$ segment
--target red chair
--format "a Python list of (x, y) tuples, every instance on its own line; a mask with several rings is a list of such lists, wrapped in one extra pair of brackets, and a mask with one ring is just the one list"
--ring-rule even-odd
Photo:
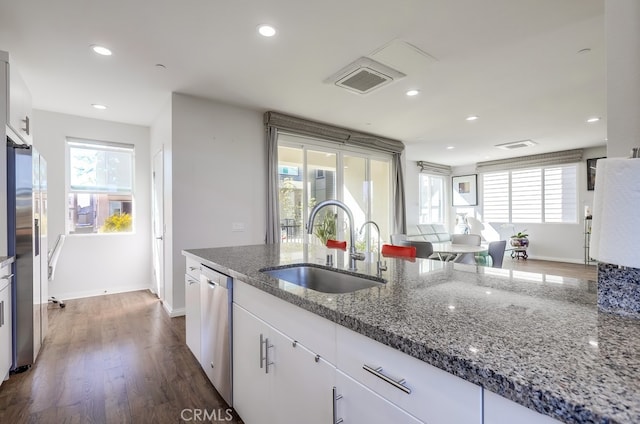
[(328, 239), (326, 243), (326, 247), (330, 248), (334, 248), (344, 250), (346, 250), (347, 245), (347, 241), (341, 241)]
[(383, 244), (381, 252), (383, 256), (390, 256), (410, 258), (416, 258), (417, 250), (415, 246), (400, 246), (385, 244)]

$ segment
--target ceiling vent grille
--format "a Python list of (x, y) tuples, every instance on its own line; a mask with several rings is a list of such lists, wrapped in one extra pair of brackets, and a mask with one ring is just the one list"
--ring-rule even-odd
[(536, 143), (531, 140), (521, 140), (519, 141), (511, 142), (495, 145), (495, 147), (506, 150), (510, 150), (522, 148), (529, 147), (536, 145)]
[(355, 93), (362, 94), (367, 94), (398, 79), (402, 78), (406, 75), (394, 69), (368, 58), (363, 57), (348, 65), (324, 81), (331, 83)]

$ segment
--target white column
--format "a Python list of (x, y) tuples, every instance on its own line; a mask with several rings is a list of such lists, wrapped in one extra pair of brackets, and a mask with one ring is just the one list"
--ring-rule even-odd
[(633, 147), (640, 147), (640, 0), (605, 0), (605, 22), (607, 69), (607, 152), (607, 157), (627, 157)]

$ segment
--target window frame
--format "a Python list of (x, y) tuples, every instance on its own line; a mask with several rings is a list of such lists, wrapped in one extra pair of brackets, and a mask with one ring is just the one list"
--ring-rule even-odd
[[(65, 142), (65, 234), (72, 236), (113, 236), (134, 235), (136, 232), (136, 210), (135, 193), (136, 181), (135, 177), (136, 167), (136, 149), (134, 144), (99, 140), (86, 138), (70, 137), (66, 137)], [(110, 151), (124, 151), (130, 154), (131, 169), (130, 172), (130, 190), (122, 190), (111, 192), (104, 190), (89, 191), (85, 190), (72, 190), (71, 185), (71, 152), (74, 143), (87, 146), (96, 146), (96, 150)], [(69, 203), (69, 199), (72, 194), (81, 194), (84, 193), (90, 195), (112, 195), (118, 197), (130, 197), (125, 200), (111, 199), (107, 198), (107, 206), (111, 209), (111, 202), (116, 201), (131, 202), (131, 229), (127, 231), (103, 232), (98, 231), (92, 232), (79, 232), (73, 231), (72, 224), (73, 220), (70, 216), (71, 211)]]
[[(449, 210), (449, 206), (447, 202), (447, 193), (448, 191), (447, 186), (449, 178), (447, 176), (424, 172), (419, 172), (418, 179), (418, 203), (419, 201), (418, 210), (418, 220), (419, 224), (439, 224), (446, 225), (447, 221), (447, 215)], [(442, 189), (440, 199), (441, 203), (440, 208), (440, 213), (442, 221), (433, 221), (427, 222), (422, 213), (423, 207), (423, 178), (432, 179), (440, 179), (442, 183)], [(429, 210), (434, 209), (431, 204), (431, 200), (429, 200)], [(432, 187), (430, 183), (428, 187)]]

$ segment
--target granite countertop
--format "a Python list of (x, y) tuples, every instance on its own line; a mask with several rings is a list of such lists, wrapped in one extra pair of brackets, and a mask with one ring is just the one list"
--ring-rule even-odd
[[(298, 244), (280, 244), (185, 250), (183, 254), (196, 258), (206, 265), (339, 324), (399, 350), (532, 409), (567, 423), (640, 423), (640, 320), (598, 312), (596, 282), (555, 276), (440, 262), (426, 259), (408, 260), (386, 258), (388, 267), (382, 276), (388, 281), (384, 286), (343, 294), (326, 294), (303, 288), (268, 276), (258, 269), (295, 263), (324, 264), (327, 252), (336, 255), (337, 250)], [(375, 258), (358, 263), (358, 273), (375, 275)], [(341, 251), (334, 262), (337, 268), (345, 269), (348, 259)]]
[(13, 262), (14, 261), (14, 257), (12, 256), (0, 256), (0, 267), (7, 265)]

